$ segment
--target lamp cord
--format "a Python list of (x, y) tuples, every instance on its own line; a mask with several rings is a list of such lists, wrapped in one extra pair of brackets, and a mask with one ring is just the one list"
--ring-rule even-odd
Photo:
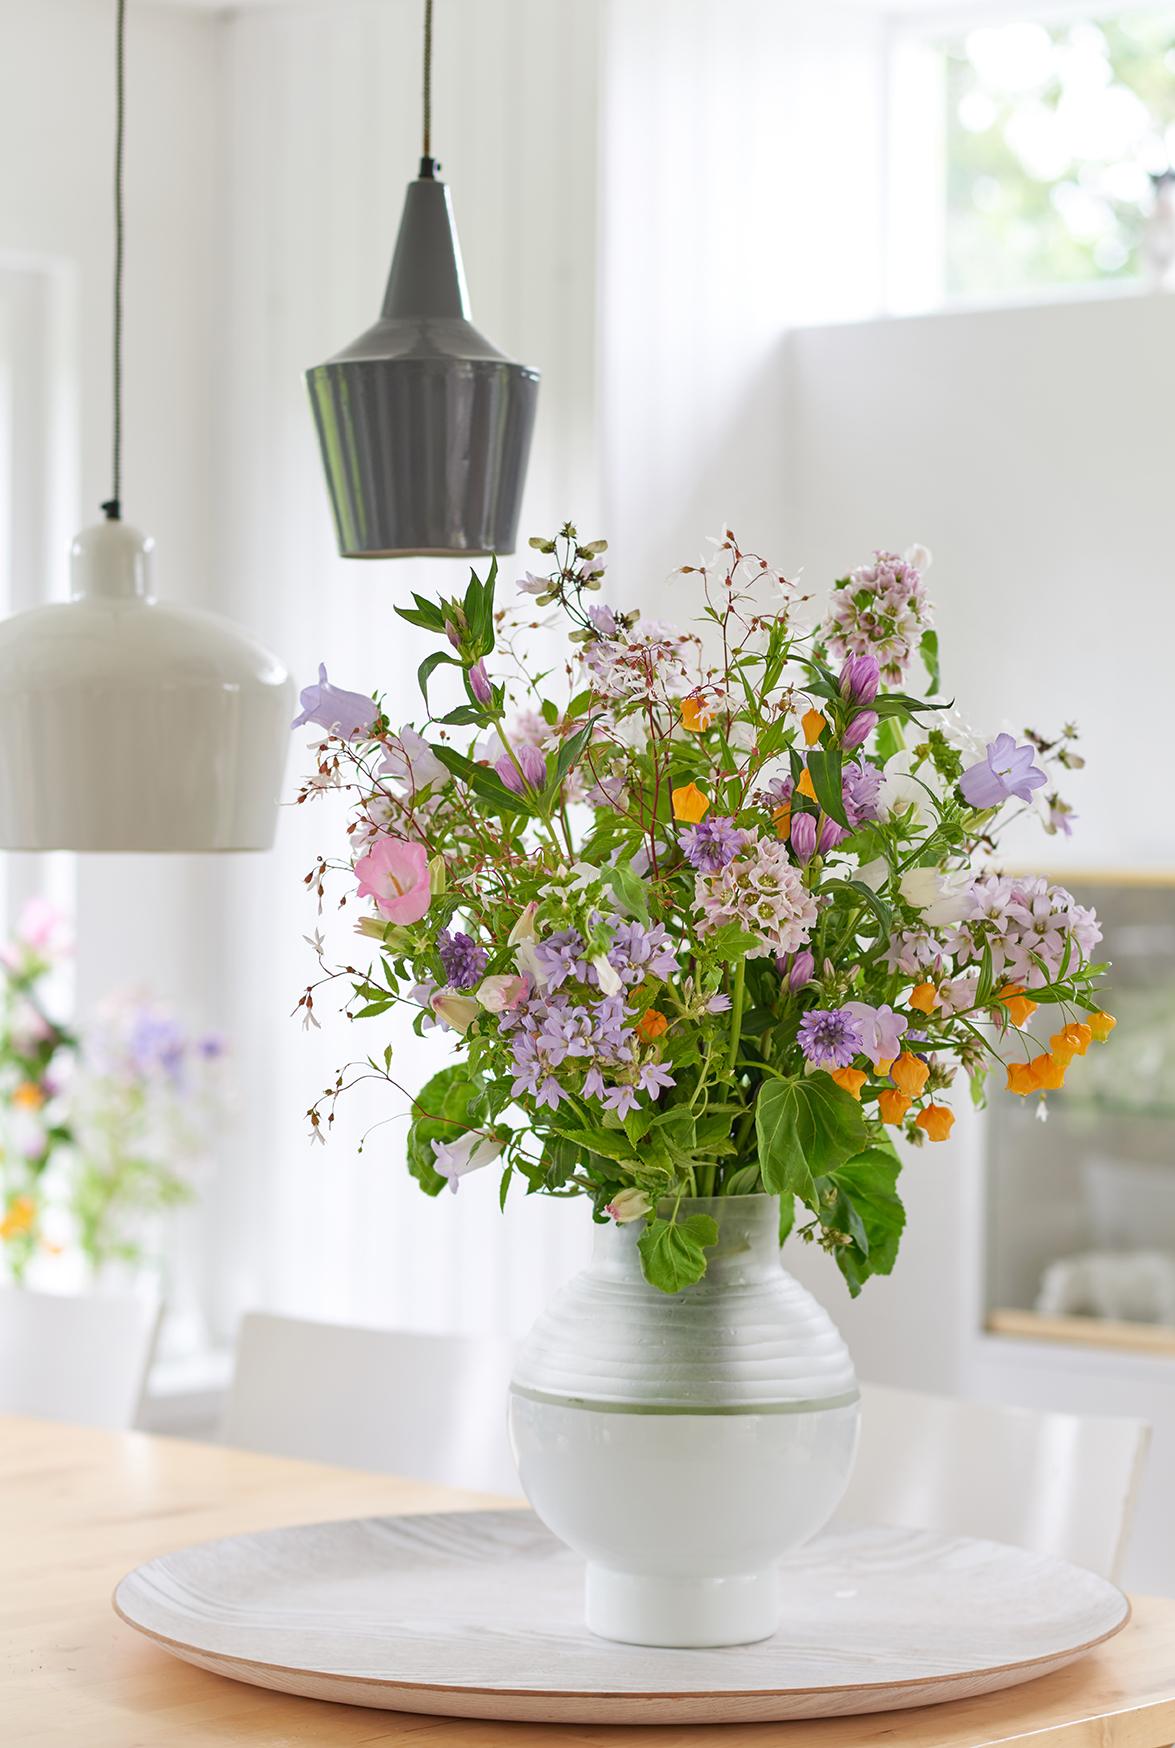
[(432, 179), (438, 167), (431, 154), (432, 106), (432, 91), (433, 0), (424, 0), (423, 61), (423, 108), (422, 153), (420, 168), (420, 177)]
[(114, 190), (115, 250), (113, 300), (112, 373), (113, 378), (112, 457), (112, 496), (100, 506), (109, 520), (119, 520), (121, 515), (123, 357), (124, 198), (126, 0), (116, 0), (116, 112)]

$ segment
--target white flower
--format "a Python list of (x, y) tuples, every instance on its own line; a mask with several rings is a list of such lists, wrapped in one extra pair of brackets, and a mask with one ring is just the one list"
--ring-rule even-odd
[(919, 823), (930, 825), (936, 820), (931, 796), (941, 796), (943, 788), (942, 779), (929, 761), (920, 764), (916, 776), (910, 772), (915, 757), (909, 750), (894, 755), (884, 767), (879, 796), (879, 804), (884, 818), (891, 818), (913, 806)]
[(932, 928), (948, 927), (961, 921), (970, 913), (970, 901), (966, 893), (971, 877), (967, 871), (954, 871), (943, 873), (932, 867), (921, 867), (908, 870), (900, 879), (901, 895), (912, 908), (921, 912), (927, 925)]
[(885, 883), (889, 874), (889, 864), (885, 857), (879, 856), (858, 867), (852, 877), (877, 893)]
[(932, 566), (932, 555), (929, 549), (923, 545), (917, 543), (910, 546), (904, 554), (905, 563), (923, 574)]
[(598, 984), (601, 994), (607, 997), (617, 994), (624, 986), (619, 974), (609, 961), (606, 953), (600, 953), (591, 959), (591, 965), (596, 970)]
[(422, 737), (406, 724), (386, 749), (381, 768), (383, 774), (395, 780), (407, 783), (414, 789), (419, 790), (433, 784), (441, 784), (448, 781), (449, 773)]
[(448, 1180), (450, 1190), (456, 1194), (460, 1177), (489, 1164), (502, 1153), (502, 1144), (468, 1130), (452, 1142), (431, 1141), (435, 1171)]
[(430, 1008), (445, 1029), (453, 1029), (462, 1035), (479, 1015), (480, 1011), (478, 1002), (472, 998), (449, 989), (443, 989), (433, 994), (429, 1001)]

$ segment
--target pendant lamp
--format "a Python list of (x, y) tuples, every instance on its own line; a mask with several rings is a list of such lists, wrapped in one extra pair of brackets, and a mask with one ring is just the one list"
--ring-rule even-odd
[(425, 0), (423, 145), (419, 173), (408, 189), (380, 319), (349, 346), (306, 374), (341, 556), (357, 558), (502, 554), (514, 551), (537, 397), (538, 371), (505, 358), (473, 325), (450, 196), (431, 154), (432, 0)]
[(12, 850), (191, 851), (264, 850), (272, 844), (285, 764), (294, 686), (281, 662), (227, 621), (209, 613), (165, 604), (153, 592), (154, 541), (121, 519), (123, 202), (126, 0), (116, 0), (115, 272), (113, 338), (113, 490), (102, 521), (79, 532), (71, 547), (71, 600), (22, 612), (0, 623), (0, 848)]

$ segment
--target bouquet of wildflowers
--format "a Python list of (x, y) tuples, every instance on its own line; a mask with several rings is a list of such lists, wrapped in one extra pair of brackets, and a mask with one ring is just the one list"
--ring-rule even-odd
[(194, 1168), (206, 1153), (220, 1104), (223, 1045), (216, 1037), (190, 1036), (171, 1013), (145, 994), (125, 992), (102, 1004), (91, 1027), (69, 1030), (52, 1017), (47, 988), (69, 952), (68, 932), (59, 911), (36, 899), (26, 909), (14, 938), (0, 948), (0, 1252), (11, 1278), (21, 1282), (38, 1255), (76, 1249), (95, 1275), (109, 1262), (137, 1262), (145, 1256), (144, 1229), (153, 1215), (192, 1199)]
[[(551, 568), (521, 579), (522, 608), (495, 607), (496, 566), (454, 600), (416, 597), (400, 616), (439, 640), (418, 671), (424, 706), (416, 725), (394, 723), (379, 699), (320, 682), (304, 691), (299, 719), (327, 731), (300, 799), (342, 788), (352, 806), (347, 857), (320, 861), (307, 877), (320, 896), (332, 868), (367, 907), (356, 929), (374, 955), (368, 970), (331, 966), (316, 932), (321, 974), (298, 1003), (308, 1025), (321, 982), (346, 977), (352, 1017), (380, 1020), (399, 1005), (452, 1041), (450, 1060), (409, 1099), (408, 1168), (430, 1195), (493, 1163), (501, 1188), (589, 1198), (596, 1219), (643, 1223), (639, 1247), (648, 1281), (673, 1292), (700, 1278), (718, 1226), (692, 1199), (756, 1193), (780, 1194), (784, 1235), (794, 1226), (833, 1255), (851, 1291), (893, 1267), (903, 1223), (894, 1137), (941, 1143), (952, 1129), (951, 1092), (962, 1078), (977, 1101), (994, 1063), (1014, 1094), (1047, 1096), (1114, 1019), (1099, 1008), (1096, 917), (1048, 879), (1007, 878), (994, 864), (999, 830), (1010, 817), (1036, 806), (1047, 830), (1070, 829), (1051, 772), (1079, 764), (1073, 733), (976, 741), (936, 694), (939, 657), (919, 548), (902, 558), (885, 552), (837, 583), (821, 618), (788, 580), (725, 533), (709, 559), (680, 573), (703, 609), (694, 633), (600, 603), (605, 542), (582, 542), (570, 524), (555, 537), (531, 542)], [(320, 1139), (342, 1091), (372, 1075), (396, 1087), (391, 1043), (340, 1075), (308, 1115)], [(527, 630), (548, 638), (553, 617), (567, 628), (566, 654), (547, 672), (526, 656)], [(442, 668), (456, 669), (464, 696), (437, 718), (428, 711), (429, 685)], [(1047, 1040), (1034, 1035), (1032, 1015), (1047, 1004), (1062, 1024)], [(929, 699), (907, 690), (916, 659), (924, 666)]]

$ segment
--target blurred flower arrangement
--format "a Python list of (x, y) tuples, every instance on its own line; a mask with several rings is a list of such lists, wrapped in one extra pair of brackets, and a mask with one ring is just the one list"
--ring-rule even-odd
[[(1051, 772), (1079, 764), (1073, 735), (973, 738), (946, 704), (904, 690), (916, 658), (938, 691), (938, 644), (923, 578), (929, 555), (881, 553), (837, 583), (819, 620), (795, 585), (725, 531), (710, 557), (678, 574), (704, 598), (698, 635), (598, 602), (605, 546), (569, 526), (532, 544), (551, 567), (521, 579), (522, 608), (495, 609), (496, 565), (457, 599), (415, 598), (399, 615), (441, 640), (418, 671), (427, 720), (395, 727), (378, 698), (335, 688), (322, 668), (296, 722), (327, 731), (299, 800), (342, 789), (351, 806), (346, 857), (319, 861), (306, 878), (321, 902), (332, 870), (369, 906), (356, 931), (376, 953), (369, 970), (330, 965), (320, 932), (312, 938), (322, 972), (297, 1005), (310, 1026), (320, 985), (341, 977), (352, 986), (351, 1017), (380, 1020), (399, 1005), (454, 1038), (456, 1057), (413, 1096), (394, 1079), (392, 1044), (342, 1071), (308, 1115), (320, 1140), (341, 1094), (362, 1079), (384, 1080), (409, 1098), (408, 1167), (429, 1195), (494, 1162), (502, 1203), (516, 1180), (530, 1193), (589, 1197), (596, 1220), (638, 1221), (645, 1276), (669, 1292), (700, 1278), (718, 1226), (686, 1198), (779, 1193), (784, 1223), (832, 1253), (851, 1291), (893, 1267), (904, 1220), (893, 1137), (941, 1143), (955, 1121), (947, 1096), (961, 1074), (978, 1102), (993, 1063), (1013, 1094), (1047, 1096), (1114, 1021), (1098, 1004), (1097, 917), (1049, 880), (1004, 877), (992, 863), (1000, 829), (1034, 807), (1047, 831), (1070, 830)], [(570, 638), (566, 658), (549, 672), (527, 656), (525, 633), (543, 607), (559, 610)], [(429, 680), (444, 666), (458, 670), (465, 697), (437, 720), (427, 713)], [(1060, 1005), (1064, 1024), (1047, 1042), (1033, 1036), (1032, 1016), (1042, 1003)]]
[(166, 1009), (141, 994), (126, 991), (101, 1005), (91, 1026), (79, 1032), (60, 1025), (49, 1014), (44, 988), (70, 949), (63, 918), (49, 905), (35, 900), (26, 910), (15, 937), (0, 950), (4, 1005), (0, 1030), (0, 1110), (4, 1114), (0, 1169), (0, 1250), (10, 1276), (20, 1282), (38, 1255), (76, 1249), (93, 1275), (112, 1263), (136, 1264), (148, 1259), (152, 1216), (193, 1198), (195, 1168), (206, 1154), (223, 1098), (223, 1043), (213, 1036), (190, 1037)]

